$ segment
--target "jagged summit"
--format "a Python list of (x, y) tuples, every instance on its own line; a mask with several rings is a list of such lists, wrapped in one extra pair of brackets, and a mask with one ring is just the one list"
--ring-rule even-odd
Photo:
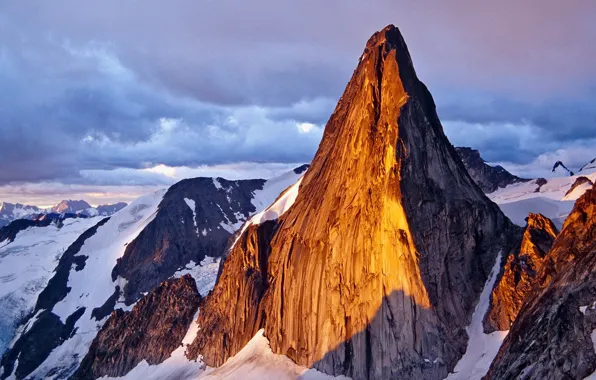
[(50, 210), (56, 213), (75, 213), (83, 211), (92, 208), (90, 204), (83, 200), (63, 200)]
[(485, 193), (491, 193), (500, 188), (503, 188), (511, 184), (521, 182), (527, 182), (531, 179), (526, 179), (515, 176), (499, 165), (493, 166), (488, 165), (482, 158), (479, 151), (468, 147), (456, 147), (455, 149), (461, 158), (466, 168), (474, 180)]
[(236, 353), (263, 327), (274, 352), (287, 355), (299, 364), (313, 367), (330, 374), (344, 374), (357, 379), (410, 378), (440, 379), (454, 367), (466, 345), (466, 327), (498, 252), (514, 229), (500, 211), (474, 183), (443, 131), (430, 93), (417, 77), (405, 43), (398, 29), (391, 25), (371, 37), (352, 77), (328, 122), (320, 145), (311, 166), (302, 179), (293, 206), (277, 219), (246, 227), (226, 259), (217, 285), (201, 307), (199, 318), (201, 333), (187, 352), (190, 358), (201, 354), (208, 365), (219, 365)]
[(569, 169), (564, 165), (562, 161), (556, 161), (554, 165), (553, 164), (552, 172), (557, 174), (573, 176), (575, 173)]

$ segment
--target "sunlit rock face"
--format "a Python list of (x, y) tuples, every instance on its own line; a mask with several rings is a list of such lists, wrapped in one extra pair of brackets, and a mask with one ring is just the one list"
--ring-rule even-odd
[(298, 363), (335, 375), (344, 374), (357, 379), (413, 378), (436, 379), (444, 378), (465, 351), (467, 336), (465, 331), (482, 288), (500, 250), (509, 251), (511, 237), (519, 233), (473, 181), (443, 132), (431, 95), (416, 75), (404, 40), (396, 27), (390, 25), (370, 38), (356, 70), (327, 125), (316, 156), (301, 182), (298, 195), (292, 207), (278, 219), (246, 228), (230, 252), (216, 287), (202, 305), (199, 320), (201, 331), (188, 353), (191, 359), (201, 354), (208, 365), (220, 365), (243, 346), (262, 327), (274, 352), (287, 355)]
[(529, 294), (489, 370), (486, 379), (582, 379), (596, 371), (596, 355), (595, 351), (596, 337), (596, 256), (596, 184), (576, 201), (574, 208), (554, 242), (538, 273), (538, 282), (533, 291)]
[(491, 294), (491, 304), (484, 320), (485, 333), (489, 333), (498, 330), (508, 330), (516, 318), (523, 303), (538, 281), (538, 273), (542, 267), (556, 237), (558, 232), (552, 221), (541, 214), (529, 214), (526, 227), (519, 246), (514, 248), (507, 257), (502, 274)]

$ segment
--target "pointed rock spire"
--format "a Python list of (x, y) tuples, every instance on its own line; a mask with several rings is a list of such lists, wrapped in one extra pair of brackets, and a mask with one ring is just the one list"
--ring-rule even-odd
[(480, 293), (500, 248), (509, 250), (507, 238), (515, 230), (494, 203), (490, 202), (470, 177), (442, 129), (431, 95), (417, 77), (404, 40), (396, 27), (390, 25), (370, 38), (358, 66), (327, 124), (322, 141), (310, 168), (303, 177), (294, 205), (277, 220), (247, 228), (229, 254), (214, 290), (201, 307), (199, 321), (201, 332), (188, 352), (189, 358), (202, 354), (207, 364), (217, 366), (236, 353), (262, 327), (274, 352), (287, 355), (299, 364), (312, 367), (333, 375), (345, 374), (356, 379), (413, 378), (438, 379), (445, 377), (465, 349), (467, 336), (465, 331)]

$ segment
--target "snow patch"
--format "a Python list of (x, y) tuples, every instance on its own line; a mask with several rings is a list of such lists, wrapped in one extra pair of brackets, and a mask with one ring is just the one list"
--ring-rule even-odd
[(568, 215), (572, 211), (575, 201), (558, 201), (542, 197), (535, 197), (507, 203), (499, 204), (500, 208), (507, 217), (514, 223), (520, 226), (526, 226), (526, 219), (529, 213), (540, 213), (552, 220), (555, 225), (560, 229)]
[(591, 184), (586, 182), (580, 185), (575, 188), (568, 194), (562, 199), (566, 200), (570, 200), (574, 201), (576, 200), (588, 190), (593, 186), (589, 185)]
[(265, 222), (265, 221), (274, 220), (278, 218), (291, 208), (295, 201), (298, 195), (299, 189), (302, 179), (301, 177), (297, 182), (293, 185), (273, 204), (269, 207), (263, 211), (255, 215), (251, 219), (251, 223), (256, 224), (261, 224)]
[(199, 233), (196, 220), (196, 205), (194, 200), (188, 198), (184, 198), (184, 200), (187, 205), (191, 210), (193, 214), (193, 221), (195, 229), (198, 235)]
[(481, 294), (477, 305), (473, 314), (471, 324), (466, 328), (469, 338), (468, 345), (465, 354), (457, 363), (452, 374), (451, 372), (445, 380), (474, 380), (479, 379), (486, 374), (504, 339), (509, 331), (497, 331), (490, 334), (484, 334), (482, 321), (490, 305), (490, 296), (500, 269), (500, 266), (502, 253), (500, 251)]
[[(77, 255), (88, 257), (84, 268), (79, 271), (70, 271), (68, 285), (72, 289), (63, 300), (56, 304), (53, 311), (63, 321), (77, 309), (84, 307), (85, 311), (75, 325), (75, 334), (51, 352), (49, 356), (30, 376), (34, 378), (47, 378), (49, 373), (56, 373), (57, 369), (68, 372), (77, 367), (87, 351), (92, 341), (107, 319), (107, 315), (102, 321), (97, 321), (91, 317), (92, 310), (103, 305), (108, 298), (113, 294), (115, 286), (124, 284), (125, 280), (120, 278), (112, 282), (111, 273), (117, 259), (121, 257), (126, 247), (155, 217), (159, 205), (166, 191), (165, 189), (145, 195), (139, 198), (119, 212), (113, 215), (109, 221), (98, 228), (96, 234), (87, 239)], [(124, 307), (117, 303), (116, 308)]]
[(254, 196), (252, 203), (258, 211), (265, 209), (275, 202), (279, 195), (290, 186), (297, 182), (305, 173), (297, 174), (293, 171), (291, 171), (271, 179), (266, 182), (261, 190), (254, 191)]
[(540, 213), (551, 219), (560, 229), (565, 219), (573, 208), (574, 203), (589, 187), (587, 184), (579, 186), (569, 194), (565, 195), (576, 181), (578, 177), (583, 176), (589, 178), (592, 182), (596, 181), (596, 172), (593, 173), (571, 176), (548, 178), (546, 183), (541, 186), (537, 184), (537, 180), (526, 182), (513, 184), (486, 195), (493, 201), (498, 204), (502, 211), (516, 224), (521, 226), (525, 226), (525, 219), (530, 212), (535, 213)]
[(88, 208), (82, 211), (85, 214), (91, 217), (100, 215), (99, 214), (99, 212), (96, 208), (90, 207), (92, 208)]
[(277, 355), (272, 352), (270, 346), (268, 339), (264, 336), (264, 330), (260, 329), (257, 333), (247, 344), (244, 348), (220, 367), (218, 368), (209, 368), (197, 378), (207, 380), (227, 380), (238, 379), (249, 380), (272, 379), (294, 379), (315, 380), (338, 379), (349, 379), (343, 376), (335, 377), (324, 374), (313, 369), (309, 369), (298, 365), (285, 355)]
[(216, 189), (223, 189), (223, 187), (218, 180), (218, 178), (213, 178), (213, 183)]
[(291, 208), (295, 201), (298, 194), (300, 185), (303, 177), (300, 177), (291, 187), (287, 189), (285, 193), (278, 198), (276, 202), (261, 212), (256, 214), (252, 217), (243, 225), (242, 229), (229, 249), (233, 248), (233, 247), (249, 225), (254, 224), (261, 224), (267, 221), (276, 219), (278, 218)]
[(181, 277), (189, 273), (194, 279), (196, 283), (198, 291), (202, 297), (205, 297), (214, 286), (219, 268), (220, 258), (206, 257), (198, 265), (193, 261), (186, 265), (186, 267), (176, 272), (172, 277), (177, 278)]
[(593, 310), (595, 310), (596, 308), (596, 302), (594, 302), (590, 305), (580, 306), (579, 309), (580, 312), (585, 315), (586, 314), (588, 309)]

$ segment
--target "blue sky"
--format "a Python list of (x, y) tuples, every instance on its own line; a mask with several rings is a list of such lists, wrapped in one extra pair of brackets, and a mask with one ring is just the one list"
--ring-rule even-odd
[(3, 2), (0, 6), (0, 187), (0, 200), (47, 204), (63, 198), (85, 198), (93, 204), (118, 200), (129, 200), (146, 191), (171, 183), (185, 176), (220, 175), (240, 177), (268, 176), (312, 159), (325, 124), (345, 86), (370, 35), (390, 23), (398, 25), (407, 41), (419, 77), (427, 84), (434, 97), (445, 131), (453, 144), (479, 148), (483, 157), (523, 176), (545, 176), (558, 158), (574, 169), (596, 155), (596, 25), (596, 3), (588, 0), (568, 3), (557, 1), (362, 1), (358, 0), (254, 1), (87, 1), (64, 0), (56, 1)]

